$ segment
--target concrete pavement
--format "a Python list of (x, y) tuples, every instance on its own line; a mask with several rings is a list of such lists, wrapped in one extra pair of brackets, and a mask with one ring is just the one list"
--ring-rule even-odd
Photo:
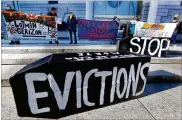
[[(182, 112), (181, 108), (182, 104), (182, 58), (182, 47), (181, 43), (176, 45), (171, 45), (169, 49), (170, 53), (169, 52), (170, 56), (163, 58), (158, 58), (152, 57), (151, 64), (149, 71), (149, 77), (144, 94), (145, 97), (129, 101), (98, 109), (62, 118), (60, 119), (141, 119), (145, 120), (160, 119), (172, 119), (170, 120), (178, 119), (182, 119)], [(56, 44), (49, 45), (47, 41), (34, 43), (27, 43), (30, 41), (25, 41), (25, 44), (17, 45), (9, 45), (7, 40), (2, 45), (2, 76), (1, 80), (2, 86), (2, 119), (23, 119), (21, 120), (30, 119), (38, 119), (36, 118), (21, 118), (17, 116), (16, 108), (11, 88), (9, 86), (9, 77), (13, 75), (27, 64), (35, 61), (52, 53), (82, 52), (97, 52), (112, 51), (116, 51), (116, 45), (109, 45), (108, 42), (110, 41), (97, 41), (91, 42), (89, 46), (88, 43), (83, 41), (76, 45), (69, 45), (66, 41), (60, 42), (63, 44), (55, 45)]]
[(2, 47), (10, 47), (23, 46), (21, 47), (26, 46), (81, 46), (96, 45), (109, 45), (110, 41), (111, 40), (78, 40), (78, 44), (69, 44), (70, 41), (67, 39), (63, 39), (59, 40), (60, 45), (59, 43), (58, 45), (56, 44), (49, 44), (49, 41), (47, 40), (23, 40), (19, 41), (22, 43), (19, 45), (11, 45), (9, 44), (10, 40), (6, 40), (2, 39)]
[[(130, 119), (151, 120), (175, 120), (181, 120), (182, 118), (182, 107), (181, 109), (182, 103), (182, 86), (178, 86), (158, 93), (153, 94), (137, 99), (121, 103), (106, 107), (97, 109), (82, 113), (69, 116), (62, 118), (58, 119), (60, 120), (65, 119)], [(16, 108), (11, 88), (9, 87), (3, 87), (2, 90), (2, 105), (1, 103), (2, 109), (2, 116), (1, 116), (3, 120), (8, 119), (8, 120), (13, 119), (29, 120), (31, 119), (44, 120), (40, 118), (39, 119), (26, 117), (22, 118), (17, 115)]]

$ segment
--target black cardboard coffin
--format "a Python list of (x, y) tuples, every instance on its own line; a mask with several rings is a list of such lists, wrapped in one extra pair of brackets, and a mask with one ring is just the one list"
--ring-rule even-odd
[(53, 118), (58, 118), (103, 107), (114, 104), (137, 98), (142, 96), (144, 91), (147, 80), (147, 76), (149, 68), (150, 62), (150, 57), (133, 54), (129, 53), (117, 52), (101, 52), (99, 53), (79, 53), (57, 54), (53, 54), (26, 66), (10, 78), (10, 82), (13, 92), (17, 109), (18, 115), (22, 117), (30, 117)]

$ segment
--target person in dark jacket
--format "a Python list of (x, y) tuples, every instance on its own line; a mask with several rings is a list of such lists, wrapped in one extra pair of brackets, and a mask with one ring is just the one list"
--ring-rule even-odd
[[(11, 12), (15, 12), (16, 10), (12, 8), (12, 6), (8, 4), (5, 4), (5, 10)], [(20, 44), (20, 41), (15, 39), (14, 41), (13, 38), (9, 44)], [(16, 19), (7, 17), (7, 22), (11, 22)], [(6, 21), (6, 20), (5, 19), (5, 21)]]
[(172, 43), (175, 44), (176, 42), (176, 38), (178, 33), (177, 30), (178, 32), (179, 22), (179, 15), (175, 15), (173, 18), (172, 23), (177, 23), (177, 25), (175, 29), (171, 38)]
[(74, 43), (73, 42), (72, 37), (72, 32), (74, 35), (74, 42), (75, 40), (74, 44), (77, 44), (76, 31), (77, 33), (77, 21), (75, 15), (71, 12), (69, 12), (69, 15), (67, 19), (67, 28), (69, 32), (70, 36), (70, 44)]
[[(117, 16), (114, 16), (112, 20), (112, 21), (116, 23), (119, 28), (119, 24), (117, 20), (118, 19)], [(117, 38), (117, 33), (115, 37), (115, 38), (111, 40), (110, 44), (116, 44), (117, 43), (116, 36)]]
[[(52, 16), (57, 17), (57, 12), (55, 7), (52, 7), (51, 10), (52, 11), (47, 14), (48, 16)], [(59, 44), (58, 40), (56, 40), (55, 43), (58, 44)], [(52, 44), (52, 41), (49, 41), (49, 44)], [(59, 25), (57, 27), (59, 30)]]
[(55, 7), (52, 7), (51, 10), (51, 12), (50, 12), (46, 15), (53, 16), (57, 17), (57, 12)]

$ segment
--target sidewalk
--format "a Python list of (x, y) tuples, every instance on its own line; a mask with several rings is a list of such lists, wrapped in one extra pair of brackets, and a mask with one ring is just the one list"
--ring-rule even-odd
[[(182, 107), (181, 109), (182, 103), (182, 84), (181, 86), (175, 87), (166, 91), (164, 91), (146, 96), (141, 98), (117, 104), (102, 108), (97, 109), (82, 113), (69, 116), (62, 118), (58, 119), (60, 120), (65, 119), (71, 119), (69, 120), (76, 119), (127, 119), (132, 119), (137, 120), (135, 119), (146, 120), (170, 120), (181, 120), (182, 118)], [(18, 117), (14, 100), (11, 88), (9, 87), (3, 87), (2, 90), (2, 119), (18, 119), (25, 120), (29, 119), (29, 120), (33, 119), (40, 120), (45, 120), (40, 118), (39, 119), (35, 118), (23, 117), (25, 118)], [(149, 87), (150, 88), (145, 88), (147, 89), (151, 88)]]
[[(182, 119), (182, 82), (182, 44), (178, 44), (174, 45), (170, 45), (169, 51), (169, 56), (164, 58), (160, 58), (152, 57), (151, 64), (149, 71), (149, 77), (144, 94), (144, 97), (137, 99), (125, 102), (102, 108), (82, 113), (69, 116), (61, 119), (130, 119), (157, 120), (161, 119), (165, 120), (170, 119), (172, 120), (177, 119)], [(112, 52), (116, 51), (116, 45), (110, 45), (108, 41), (84, 41), (82, 40), (78, 42), (80, 44), (73, 45), (75, 44), (70, 45), (68, 40), (62, 40), (60, 45), (52, 44), (48, 44), (48, 41), (40, 41), (35, 43), (28, 41), (24, 41), (24, 43), (20, 45), (9, 45), (7, 41), (2, 40), (2, 78), (1, 80), (2, 86), (8, 86), (8, 87), (2, 87), (2, 119), (20, 119), (25, 120), (34, 118), (22, 118), (18, 117), (14, 100), (11, 88), (9, 86), (9, 78), (11, 76), (27, 64), (35, 61), (50, 54), (55, 53), (80, 52), (101, 52), (108, 51)]]
[(95, 45), (110, 45), (110, 40), (78, 40), (78, 44), (69, 44), (70, 41), (65, 39), (61, 39), (63, 40), (59, 40), (60, 45), (59, 43), (58, 45), (53, 42), (55, 44), (49, 44), (49, 41), (48, 40), (42, 41), (44, 40), (25, 40), (19, 41), (22, 43), (19, 45), (11, 45), (9, 44), (10, 40), (2, 40), (2, 47), (13, 47), (17, 46), (21, 47), (26, 46), (80, 46)]
[[(82, 46), (97, 45), (104, 45), (115, 46), (117, 45), (112, 45), (110, 44), (110, 40), (86, 40), (88, 39), (84, 40), (77, 40), (78, 42), (78, 44), (69, 44), (70, 41), (67, 39), (60, 39), (59, 42), (61, 44), (56, 45), (58, 44), (49, 44), (49, 41), (47, 40), (43, 41), (45, 40), (25, 40), (19, 41), (22, 43), (19, 45), (15, 45), (17, 44), (11, 45), (9, 44), (10, 40), (6, 40), (2, 39), (1, 42), (2, 47), (21, 47), (30, 46), (28, 47), (35, 46)], [(171, 44), (169, 45), (173, 48), (182, 46), (182, 43), (178, 43), (174, 44)]]

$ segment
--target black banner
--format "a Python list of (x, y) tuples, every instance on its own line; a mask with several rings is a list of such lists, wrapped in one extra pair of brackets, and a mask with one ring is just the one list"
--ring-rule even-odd
[(168, 49), (169, 49), (170, 41), (168, 38), (158, 38), (142, 37), (129, 37), (125, 38), (119, 42), (119, 47), (118, 45), (119, 51), (128, 51), (134, 53), (143, 55), (147, 55), (155, 57), (162, 57), (166, 56)]
[(149, 68), (150, 62), (150, 57), (142, 56), (129, 53), (115, 52), (102, 52), (100, 53), (79, 53), (57, 54), (53, 54), (28, 65), (22, 69), (11, 78), (10, 82), (13, 92), (18, 113), (19, 116), (24, 117), (31, 117), (54, 118), (58, 118), (94, 109), (99, 108), (132, 99), (137, 98), (142, 96), (144, 91), (147, 80), (147, 76)]

